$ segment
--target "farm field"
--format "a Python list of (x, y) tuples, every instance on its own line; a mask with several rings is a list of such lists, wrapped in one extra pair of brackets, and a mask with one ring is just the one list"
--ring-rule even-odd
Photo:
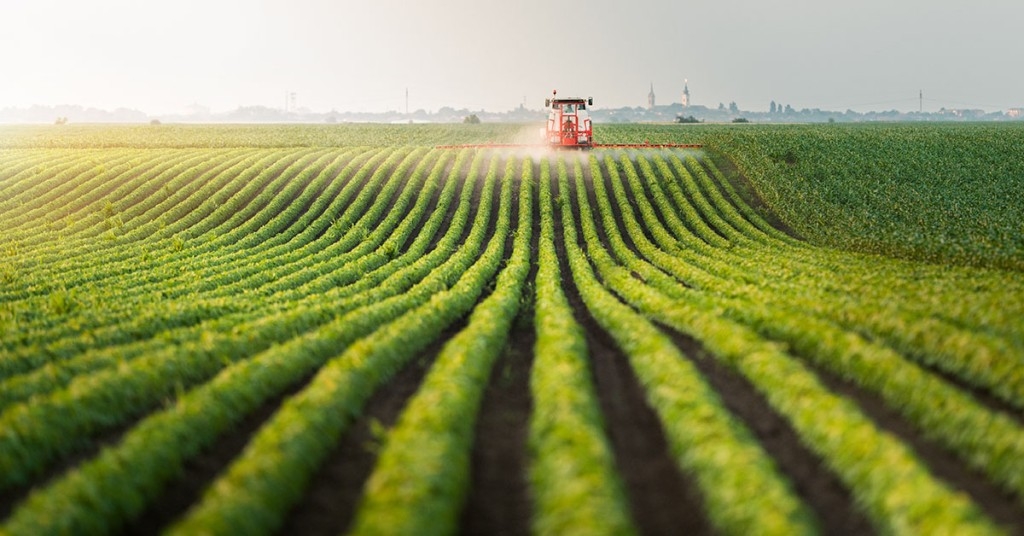
[(1024, 533), (1024, 205), (1019, 201), (1024, 165), (1012, 150), (1024, 141), (1019, 125), (715, 126), (609, 125), (595, 132), (601, 142), (705, 143), (706, 150), (650, 149), (556, 153), (509, 149), (436, 149), (438, 144), (520, 141), (521, 125), (136, 126), (100, 127), (0, 127), (0, 534), (98, 533), (363, 534), (745, 534)]

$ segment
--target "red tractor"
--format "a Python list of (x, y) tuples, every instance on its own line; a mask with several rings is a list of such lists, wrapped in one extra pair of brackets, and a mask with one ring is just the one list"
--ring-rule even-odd
[(545, 134), (546, 143), (551, 147), (560, 148), (592, 148), (593, 143), (592, 123), (586, 107), (593, 104), (593, 98), (557, 98), (557, 89), (551, 98), (545, 99), (545, 108), (549, 110)]

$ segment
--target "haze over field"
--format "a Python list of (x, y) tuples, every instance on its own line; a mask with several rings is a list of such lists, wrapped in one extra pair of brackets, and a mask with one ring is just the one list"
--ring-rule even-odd
[(0, 108), (72, 104), (108, 109), (127, 107), (151, 113), (184, 114), (194, 102), (219, 113), (245, 104), (284, 108), (287, 94), (295, 92), (294, 105), (317, 111), (404, 111), (408, 89), (410, 110), (435, 111), (442, 106), (503, 111), (524, 105), (537, 109), (551, 90), (594, 96), (596, 107), (641, 106), (653, 82), (658, 104), (677, 103), (687, 78), (693, 103), (709, 106), (736, 101), (743, 110), (766, 110), (772, 100), (798, 107), (863, 111), (888, 109), (917, 110), (919, 90), (924, 92), (923, 109), (974, 108), (992, 111), (1024, 106), (1024, 70), (1018, 66), (1024, 45), (1024, 4), (1016, 0), (823, 2), (811, 0), (688, 2), (669, 0), (558, 2), (531, 0), (504, 2), (469, 0), (386, 0), (371, 2), (316, 0), (186, 0), (159, 3), (124, 0), (3, 0), (0, 30)]

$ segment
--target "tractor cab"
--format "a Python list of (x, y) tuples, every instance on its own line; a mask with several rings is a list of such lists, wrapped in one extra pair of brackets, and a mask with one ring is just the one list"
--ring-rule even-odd
[(545, 107), (548, 111), (548, 117), (545, 132), (545, 140), (548, 145), (558, 148), (590, 148), (593, 144), (592, 124), (587, 109), (593, 102), (593, 98), (558, 98), (556, 90), (551, 98), (545, 99)]

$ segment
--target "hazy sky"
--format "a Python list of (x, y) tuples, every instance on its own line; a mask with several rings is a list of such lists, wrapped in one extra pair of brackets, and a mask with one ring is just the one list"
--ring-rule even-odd
[(538, 109), (551, 90), (595, 98), (595, 107), (643, 106), (652, 82), (660, 105), (678, 101), (687, 78), (693, 103), (711, 106), (734, 101), (744, 110), (766, 110), (772, 100), (793, 106), (837, 110), (917, 110), (919, 89), (924, 91), (924, 110), (960, 107), (993, 110), (1024, 106), (1024, 3), (1020, 0), (777, 0), (658, 0), (557, 2), (536, 0), (0, 0), (0, 106), (77, 104), (107, 109), (131, 107), (152, 114), (181, 113), (194, 102), (221, 113), (245, 104), (284, 108), (286, 92), (295, 92), (298, 106), (321, 112), (404, 110), (407, 87), (410, 108), (434, 111), (443, 106), (504, 111), (522, 104)]

